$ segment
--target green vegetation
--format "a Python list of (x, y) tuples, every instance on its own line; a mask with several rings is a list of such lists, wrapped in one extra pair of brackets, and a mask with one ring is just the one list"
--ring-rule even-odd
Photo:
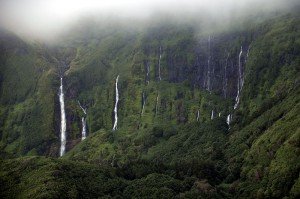
[[(0, 37), (0, 78), (1, 82), (0, 113), (0, 197), (7, 198), (276, 198), (300, 198), (300, 192), (300, 116), (300, 24), (298, 12), (234, 30), (212, 34), (210, 48), (208, 52), (208, 32), (198, 32), (189, 25), (162, 24), (132, 31), (122, 27), (99, 28), (93, 24), (87, 25), (86, 32), (73, 31), (67, 41), (58, 48), (48, 48), (42, 45), (25, 43), (9, 33), (3, 33)], [(64, 74), (67, 120), (67, 153), (61, 158), (57, 158), (59, 149), (59, 107), (57, 94), (60, 74)], [(238, 57), (241, 44), (243, 48), (242, 63), (245, 69), (245, 81), (238, 109), (233, 110), (234, 99), (236, 92)], [(118, 130), (112, 131), (115, 90), (115, 78), (120, 74), (119, 87), (120, 94)], [(88, 138), (81, 142), (81, 118), (83, 114), (77, 100), (87, 109)], [(211, 75), (212, 91), (206, 91), (207, 74)], [(226, 99), (224, 95), (224, 65), (227, 70)], [(228, 129), (226, 118), (229, 113), (233, 113), (233, 120)], [(159, 61), (161, 65), (161, 82), (158, 78)], [(208, 69), (207, 64), (209, 56), (212, 69)], [(249, 58), (246, 50), (250, 46)], [(214, 119), (210, 118), (214, 110)], [(145, 103), (143, 108), (143, 94)]]
[(1, 135), (0, 149), (17, 156), (28, 154), (34, 155), (37, 154), (44, 154), (45, 152), (56, 154), (56, 151), (50, 152), (50, 141), (53, 145), (58, 139), (54, 133), (54, 99), (56, 92), (54, 88), (55, 84), (53, 83), (56, 75), (54, 71), (54, 64), (52, 59), (46, 59), (43, 55), (43, 50), (38, 47), (32, 47), (14, 37), (10, 36), (5, 33), (1, 41), (1, 45), (3, 49), (1, 55), (1, 103), (0, 107), (1, 127), (0, 129)]

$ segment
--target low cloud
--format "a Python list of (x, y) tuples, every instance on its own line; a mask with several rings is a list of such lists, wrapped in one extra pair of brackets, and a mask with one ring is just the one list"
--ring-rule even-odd
[(128, 18), (148, 21), (155, 16), (156, 20), (160, 16), (168, 15), (169, 17), (173, 17), (177, 20), (187, 20), (191, 19), (201, 21), (206, 20), (219, 21), (226, 24), (233, 19), (236, 19), (257, 13), (266, 13), (274, 11), (280, 11), (288, 8), (299, 2), (296, 0), (238, 0), (147, 0), (0, 0), (0, 26), (4, 28), (12, 31), (21, 36), (36, 39), (51, 40), (61, 33), (65, 31), (78, 20), (87, 16), (102, 18), (106, 16), (115, 17), (119, 19), (124, 19)]

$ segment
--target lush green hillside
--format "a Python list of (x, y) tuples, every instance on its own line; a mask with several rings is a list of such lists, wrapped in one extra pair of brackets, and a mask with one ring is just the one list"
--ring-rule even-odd
[(241, 105), (236, 115), (236, 124), (230, 135), (228, 150), (229, 164), (235, 171), (231, 173), (237, 179), (242, 179), (240, 193), (245, 197), (263, 197), (280, 198), (284, 196), (299, 197), (299, 177), (300, 161), (299, 157), (300, 153), (299, 115), (300, 111), (299, 102), (300, 59), (299, 18), (284, 17), (281, 21), (273, 22), (270, 30), (263, 36), (256, 41), (253, 45), (246, 71), (246, 80)]
[(53, 134), (55, 127), (54, 114), (55, 116), (55, 85), (52, 81), (56, 78), (55, 69), (55, 60), (48, 58), (46, 53), (40, 46), (33, 46), (26, 43), (13, 36), (9, 33), (3, 32), (1, 35), (1, 102), (0, 108), (1, 120), (1, 149), (7, 152), (15, 155), (38, 154), (50, 153), (50, 146), (56, 141), (57, 137)]
[(1, 164), (1, 182), (1, 197), (4, 198), (77, 198), (75, 197), (84, 198), (91, 198), (109, 196), (116, 196), (122, 193), (123, 189), (126, 185), (125, 181), (116, 177), (113, 170), (104, 167), (100, 168), (93, 165), (81, 163), (76, 163), (68, 161), (63, 161), (56, 159), (48, 159), (41, 157), (33, 157), (35, 156), (9, 160)]
[[(0, 110), (1, 134), (0, 191), (1, 197), (8, 198), (142, 198), (293, 198), (300, 197), (300, 128), (300, 21), (298, 13), (292, 13), (262, 22), (253, 22), (245, 26), (224, 31), (210, 32), (187, 25), (172, 23), (151, 25), (138, 29), (131, 29), (121, 26), (88, 24), (84, 31), (73, 30), (66, 36), (68, 40), (55, 47), (27, 43), (6, 32), (1, 33), (0, 75), (1, 85)], [(67, 153), (61, 158), (57, 158), (59, 150), (60, 109), (57, 95), (60, 77), (64, 80), (67, 126)], [(118, 129), (113, 131), (115, 96), (115, 79), (119, 75)], [(87, 117), (88, 137), (81, 142), (81, 117)], [(239, 81), (244, 78), (239, 105), (234, 109)], [(230, 113), (233, 119), (229, 126), (225, 121)], [(87, 110), (87, 116), (83, 112), (78, 102)], [(54, 156), (52, 158), (31, 155)]]

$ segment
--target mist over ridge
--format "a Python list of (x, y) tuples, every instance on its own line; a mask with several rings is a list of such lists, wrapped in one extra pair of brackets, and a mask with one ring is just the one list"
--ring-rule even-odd
[(252, 16), (266, 16), (271, 13), (280, 12), (293, 7), (300, 2), (296, 0), (287, 1), (283, 0), (243, 0), (239, 1), (233, 0), (180, 0), (176, 1), (170, 0), (165, 0), (161, 1), (157, 0), (113, 0), (111, 1), (81, 0), (3, 0), (0, 3), (0, 27), (11, 31), (24, 38), (35, 40), (48, 41), (53, 41), (62, 34), (68, 31), (74, 26), (89, 20), (94, 20), (106, 24), (118, 22), (125, 26), (139, 28), (139, 26), (146, 26), (155, 23), (161, 23), (164, 21), (173, 21), (177, 23), (191, 23), (204, 25), (208, 28), (219, 26), (225, 27), (238, 21), (242, 21)]

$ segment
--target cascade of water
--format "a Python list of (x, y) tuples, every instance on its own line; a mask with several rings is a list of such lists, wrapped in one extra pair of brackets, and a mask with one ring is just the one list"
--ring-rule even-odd
[(228, 61), (229, 57), (229, 53), (228, 52), (225, 65), (224, 69), (223, 82), (223, 95), (226, 99), (227, 95), (227, 87), (228, 83), (227, 72)]
[(229, 126), (230, 124), (232, 119), (232, 115), (230, 113), (227, 117), (226, 121)]
[(199, 120), (200, 116), (200, 112), (201, 111), (197, 110), (197, 118), (196, 116), (197, 123)]
[(249, 56), (251, 45), (249, 45), (246, 56), (246, 63), (247, 61)]
[(115, 99), (114, 114), (114, 122), (113, 129), (111, 130), (115, 131), (117, 129), (118, 115), (118, 104), (119, 98), (118, 83), (119, 75), (118, 75), (115, 82)]
[(145, 107), (145, 105), (146, 101), (144, 91), (142, 94), (142, 106), (141, 115), (143, 115)]
[(242, 72), (241, 57), (243, 52), (242, 45), (241, 48), (239, 55), (238, 71), (238, 78), (237, 91), (237, 95), (235, 101), (234, 109), (236, 109), (238, 106), (240, 99), (240, 93), (242, 89), (243, 85), (243, 76)]
[(209, 34), (208, 43), (208, 58), (207, 65), (208, 63), (207, 74), (207, 78), (206, 89), (207, 91), (211, 91), (211, 71), (210, 62), (211, 56), (210, 52), (211, 48), (211, 37)]
[(221, 111), (218, 115), (218, 117), (221, 117)]
[(160, 82), (161, 80), (161, 62), (162, 52), (162, 48), (160, 45), (159, 54), (159, 60), (158, 67), (159, 65), (158, 70), (158, 78)]
[(79, 101), (77, 101), (79, 105), (79, 106), (82, 110), (85, 115), (87, 114), (86, 109), (82, 107)]
[(65, 107), (64, 100), (63, 83), (63, 78), (60, 79), (61, 85), (60, 83), (59, 98), (61, 114), (61, 126), (60, 131), (61, 135), (60, 139), (61, 141), (60, 152), (60, 156), (63, 156), (65, 152), (66, 144), (66, 120)]
[(150, 66), (148, 62), (146, 64), (146, 83), (149, 84), (150, 80)]
[[(83, 141), (86, 137), (87, 134), (86, 131), (87, 133), (86, 128), (86, 121), (85, 117), (82, 117), (82, 139)], [(86, 109), (82, 107), (79, 101), (77, 101), (84, 114), (87, 115), (87, 113)]]
[(215, 119), (214, 118), (214, 110), (212, 110), (211, 115), (211, 120)]
[(82, 119), (82, 140), (86, 139), (86, 120), (83, 116)]
[(155, 117), (157, 115), (158, 111), (158, 103), (159, 97), (159, 93), (157, 93), (156, 101), (155, 112)]

